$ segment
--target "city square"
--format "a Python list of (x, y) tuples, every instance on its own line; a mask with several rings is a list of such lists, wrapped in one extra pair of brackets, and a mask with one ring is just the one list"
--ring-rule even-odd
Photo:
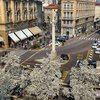
[(99, 100), (100, 98), (100, 1), (90, 0), (48, 0), (0, 0), (0, 13), (1, 17), (0, 26), (0, 69), (1, 70), (0, 75), (0, 85), (1, 83), (0, 92), (0, 100)]

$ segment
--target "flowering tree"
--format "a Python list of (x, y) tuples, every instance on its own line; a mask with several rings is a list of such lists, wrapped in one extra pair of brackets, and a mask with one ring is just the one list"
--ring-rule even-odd
[(79, 68), (81, 69), (76, 69), (74, 66), (71, 70), (70, 83), (71, 88), (72, 86), (72, 92), (71, 90), (72, 94), (73, 95), (74, 95), (75, 100), (95, 100), (96, 96), (95, 90), (94, 89), (97, 83), (98, 81), (99, 83), (99, 77), (96, 72), (94, 68), (91, 66), (87, 66), (87, 64), (83, 65)]
[[(7, 95), (11, 93), (9, 92), (17, 86), (15, 85), (20, 85), (21, 88), (24, 88), (25, 86), (25, 90), (31, 95), (32, 94), (36, 95), (38, 99), (47, 100), (48, 100), (49, 97), (53, 97), (57, 95), (59, 95), (59, 90), (61, 89), (60, 82), (61, 75), (60, 68), (61, 66), (60, 59), (51, 59), (51, 58), (49, 55), (48, 58), (44, 58), (42, 64), (38, 67), (32, 68), (34, 69), (30, 71), (28, 70), (22, 70), (24, 69), (20, 67), (20, 58), (14, 54), (16, 53), (14, 52), (10, 52), (10, 53), (6, 55), (7, 56), (1, 58), (0, 62), (4, 64), (0, 67), (0, 95)], [(62, 87), (62, 91), (67, 94), (67, 89), (63, 89)]]
[(0, 58), (0, 64), (1, 62), (0, 71), (0, 95), (6, 95), (10, 93), (10, 89), (11, 91), (15, 86), (16, 88), (16, 85), (20, 84), (22, 87), (24, 83), (25, 85), (25, 80), (27, 80), (27, 78), (24, 73), (26, 72), (20, 67), (20, 58), (19, 57), (15, 55), (15, 52), (11, 52), (9, 53), (3, 57)]
[(59, 91), (61, 87), (60, 84), (61, 73), (60, 70), (61, 64), (59, 59), (54, 59), (53, 61), (49, 55), (48, 57), (43, 59), (42, 64), (41, 63), (40, 67), (37, 68), (37, 67), (34, 68), (30, 75), (31, 85), (29, 85), (26, 89), (27, 93), (36, 95), (38, 99), (47, 100), (48, 100), (49, 97), (53, 97), (57, 95), (59, 95)]

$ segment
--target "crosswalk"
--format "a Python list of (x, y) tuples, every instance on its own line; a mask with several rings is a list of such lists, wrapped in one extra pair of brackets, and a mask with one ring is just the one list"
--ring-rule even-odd
[(77, 39), (82, 40), (93, 40), (96, 41), (94, 40), (100, 41), (100, 38), (91, 38), (93, 37), (89, 38), (85, 37), (81, 37)]
[(29, 51), (27, 50), (16, 50), (15, 53), (15, 55), (19, 56), (19, 57), (26, 53), (27, 52)]
[(92, 61), (91, 60), (93, 59), (93, 55), (94, 51), (92, 48), (89, 52), (88, 56), (88, 60)]
[(86, 35), (79, 37), (77, 38), (80, 40), (85, 40), (96, 41), (94, 40), (100, 41), (100, 35), (96, 33), (91, 33), (93, 34), (90, 34), (86, 36)]

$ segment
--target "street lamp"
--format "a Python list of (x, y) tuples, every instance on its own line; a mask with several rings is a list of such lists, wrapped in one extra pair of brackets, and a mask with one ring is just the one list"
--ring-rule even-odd
[(55, 9), (52, 9), (52, 46), (51, 57), (53, 60), (56, 56), (57, 55), (55, 47), (55, 30), (56, 18), (56, 13)]

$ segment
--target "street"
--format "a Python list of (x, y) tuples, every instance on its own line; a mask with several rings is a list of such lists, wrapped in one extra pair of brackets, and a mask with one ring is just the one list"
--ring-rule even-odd
[[(94, 40), (99, 40), (100, 36), (100, 35), (96, 33), (91, 33), (93, 34), (90, 34), (87, 36), (84, 35), (84, 36), (72, 38), (68, 40), (66, 40), (66, 44), (65, 42), (64, 46), (62, 46), (56, 47), (57, 54), (59, 57), (62, 53), (65, 54), (70, 54), (70, 58), (69, 62), (65, 65), (63, 65), (61, 69), (63, 70), (61, 71), (68, 70), (72, 67), (76, 65), (77, 57), (80, 53), (83, 57), (84, 60), (87, 57), (88, 49), (91, 48), (92, 44)], [(32, 64), (36, 63), (35, 60), (40, 59), (44, 58), (42, 57), (47, 57), (47, 54), (50, 54), (51, 50), (51, 46), (45, 46), (47, 47), (37, 50), (23, 50), (19, 49), (15, 51), (16, 55), (20, 56), (21, 58), (21, 64), (29, 64), (33, 65)], [(94, 54), (93, 56), (93, 60), (97, 60), (99, 59), (99, 55)]]

